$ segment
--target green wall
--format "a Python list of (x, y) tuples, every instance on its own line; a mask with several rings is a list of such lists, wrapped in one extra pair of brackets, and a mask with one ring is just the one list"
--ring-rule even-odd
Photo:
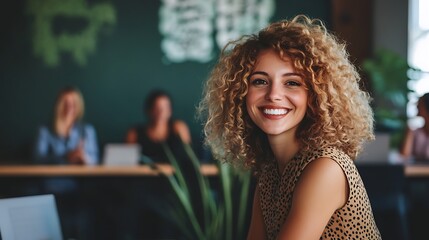
[[(162, 88), (170, 92), (174, 101), (174, 117), (185, 120), (190, 126), (195, 145), (199, 145), (201, 134), (201, 124), (195, 120), (194, 112), (201, 96), (202, 86), (214, 62), (204, 63), (193, 62), (177, 63), (164, 63), (160, 45), (161, 36), (158, 30), (158, 12), (160, 1), (125, 0), (110, 1), (115, 7), (117, 20), (115, 26), (99, 35), (97, 47), (95, 53), (89, 56), (87, 65), (83, 67), (77, 65), (68, 54), (62, 54), (61, 63), (58, 67), (50, 68), (44, 65), (40, 58), (36, 58), (32, 52), (32, 27), (33, 18), (25, 12), (26, 1), (21, 0), (4, 2), (0, 11), (1, 24), (0, 55), (0, 106), (2, 110), (0, 118), (0, 161), (23, 159), (28, 159), (30, 147), (33, 141), (38, 126), (49, 122), (55, 97), (58, 90), (65, 85), (75, 85), (82, 90), (86, 103), (86, 111), (85, 120), (93, 124), (97, 130), (100, 147), (109, 142), (122, 142), (127, 128), (144, 120), (141, 111), (142, 102), (147, 93), (154, 88)], [(329, 28), (330, 12), (330, 0), (291, 0), (289, 1), (277, 1), (275, 14), (272, 21), (290, 17), (298, 13), (302, 13), (325, 20)], [(88, 1), (92, 3), (101, 1)]]

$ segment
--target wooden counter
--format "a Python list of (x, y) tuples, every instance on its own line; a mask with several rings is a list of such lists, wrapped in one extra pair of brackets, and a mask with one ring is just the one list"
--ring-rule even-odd
[[(0, 177), (25, 177), (38, 176), (42, 177), (57, 176), (74, 176), (78, 177), (80, 176), (84, 177), (97, 176), (159, 176), (163, 173), (166, 175), (171, 175), (174, 171), (173, 167), (169, 164), (156, 164), (156, 168), (153, 168), (148, 165), (130, 166), (87, 166), (65, 165), (0, 165)], [(404, 173), (406, 177), (429, 177), (429, 164), (427, 165), (404, 165)], [(213, 164), (202, 164), (200, 168), (201, 173), (206, 176), (216, 176), (218, 173), (217, 165)]]
[[(62, 176), (89, 177), (94, 176), (94, 177), (101, 176), (159, 176), (162, 174), (169, 175), (173, 174), (174, 170), (170, 164), (156, 164), (156, 167), (152, 167), (148, 165), (130, 166), (87, 166), (65, 165), (0, 165), (0, 177), (28, 177), (37, 176), (41, 177)], [(203, 164), (200, 169), (201, 173), (206, 176), (213, 176), (218, 174), (218, 167), (214, 164)]]
[(406, 165), (404, 166), (405, 176), (408, 177), (425, 177), (429, 178), (429, 165), (417, 164), (415, 165)]

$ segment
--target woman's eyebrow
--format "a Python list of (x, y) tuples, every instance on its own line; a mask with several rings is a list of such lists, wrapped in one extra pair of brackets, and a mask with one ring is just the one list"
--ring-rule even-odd
[[(254, 75), (258, 74), (266, 76), (268, 76), (268, 73), (261, 71), (256, 71), (252, 73), (248, 76), (249, 78)], [(281, 76), (295, 76), (302, 77), (302, 75), (298, 73), (294, 72), (289, 72), (291, 73), (286, 73)]]
[(257, 71), (253, 72), (248, 76), (249, 78), (254, 75), (258, 74), (266, 76), (268, 76), (268, 73), (261, 71)]
[(302, 77), (302, 75), (298, 73), (292, 72), (290, 73), (286, 73), (282, 75), (285, 76), (295, 76)]

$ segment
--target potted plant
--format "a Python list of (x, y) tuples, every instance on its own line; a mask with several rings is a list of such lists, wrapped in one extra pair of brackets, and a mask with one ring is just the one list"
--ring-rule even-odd
[[(164, 149), (171, 163), (175, 170), (173, 175), (165, 175), (170, 185), (173, 192), (171, 201), (164, 216), (175, 224), (177, 228), (182, 234), (184, 239), (204, 239), (208, 240), (223, 239), (227, 240), (238, 239), (245, 239), (249, 214), (250, 198), (251, 172), (239, 169), (225, 164), (217, 163), (218, 169), (218, 177), (211, 180), (217, 180), (219, 184), (211, 184), (209, 177), (202, 175), (200, 171), (200, 162), (190, 145), (184, 143), (184, 148), (191, 163), (192, 172), (182, 167), (167, 145), (164, 145)], [(203, 210), (199, 213), (195, 206)], [(196, 178), (197, 183), (192, 185)], [(194, 176), (188, 176), (191, 172)], [(201, 201), (197, 203), (194, 201)]]
[(373, 58), (365, 60), (363, 63), (363, 70), (369, 77), (372, 96), (375, 122), (375, 130), (378, 132), (388, 132), (391, 136), (391, 148), (397, 148), (401, 140), (407, 120), (406, 108), (408, 101), (408, 94), (412, 91), (408, 86), (409, 76), (408, 78), (408, 73), (412, 68), (408, 65), (407, 60), (398, 54), (390, 50), (384, 49), (379, 49), (375, 54)]

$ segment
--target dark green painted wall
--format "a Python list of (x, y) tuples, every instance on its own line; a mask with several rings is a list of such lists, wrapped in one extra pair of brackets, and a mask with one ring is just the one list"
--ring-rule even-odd
[[(74, 63), (68, 55), (62, 55), (61, 65), (55, 68), (48, 68), (32, 54), (31, 30), (32, 17), (25, 14), (25, 0), (4, 2), (0, 11), (1, 36), (0, 41), (0, 161), (28, 158), (28, 151), (34, 138), (38, 126), (50, 120), (54, 99), (58, 90), (65, 85), (75, 85), (82, 90), (86, 103), (86, 111), (85, 120), (93, 124), (98, 132), (100, 147), (109, 142), (122, 142), (128, 127), (143, 120), (141, 109), (143, 98), (153, 88), (162, 88), (170, 92), (174, 101), (174, 117), (185, 120), (190, 126), (195, 144), (198, 147), (201, 134), (201, 127), (194, 117), (195, 107), (200, 99), (202, 86), (214, 62), (204, 64), (193, 62), (174, 64), (163, 64), (160, 46), (161, 35), (158, 30), (158, 15), (159, 1), (125, 0), (113, 1), (117, 14), (117, 23), (110, 33), (102, 33), (99, 38), (96, 52), (88, 58), (88, 64), (83, 68)], [(288, 1), (277, 1), (275, 15), (273, 21), (302, 13), (325, 20), (329, 28), (330, 12), (330, 0), (290, 0)]]

